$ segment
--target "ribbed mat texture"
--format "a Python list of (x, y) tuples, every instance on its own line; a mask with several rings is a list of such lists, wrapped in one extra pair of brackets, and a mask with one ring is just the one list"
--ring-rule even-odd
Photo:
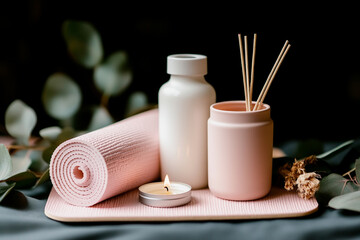
[(126, 119), (106, 127), (80, 136), (64, 142), (56, 148), (52, 156), (50, 167), (50, 175), (55, 191), (68, 203), (78, 206), (91, 206), (104, 200), (137, 187), (145, 183), (153, 181), (159, 177), (160, 164), (159, 159), (158, 120), (158, 109), (145, 112)]
[(223, 220), (273, 218), (296, 217), (304, 216), (312, 213), (316, 211), (318, 207), (316, 199), (305, 200), (299, 197), (296, 192), (288, 192), (283, 189), (273, 187), (270, 193), (264, 198), (253, 201), (230, 201), (221, 199), (216, 197), (207, 189), (192, 191), (192, 199), (190, 203), (183, 206), (171, 208), (159, 208), (151, 207), (141, 204), (138, 200), (138, 190), (133, 190), (123, 194), (116, 196), (91, 207), (80, 207), (68, 204), (52, 189), (45, 208), (45, 214), (50, 218), (60, 221), (72, 222), (109, 221), (182, 221), (205, 220)]

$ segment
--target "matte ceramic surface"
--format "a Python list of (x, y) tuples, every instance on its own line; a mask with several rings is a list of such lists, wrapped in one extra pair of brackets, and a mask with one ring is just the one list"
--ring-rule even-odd
[(198, 189), (207, 187), (207, 121), (210, 115), (210, 107), (215, 101), (215, 92), (212, 86), (207, 83), (203, 75), (207, 73), (206, 62), (206, 56), (190, 54), (182, 54), (168, 56), (168, 73), (171, 74), (170, 80), (161, 87), (159, 91), (159, 128), (160, 150), (161, 174), (163, 179), (167, 173), (172, 180), (189, 184), (194, 189)]
[(213, 104), (210, 109), (211, 115), (208, 121), (208, 162), (209, 188), (214, 195), (221, 198), (232, 200), (252, 200), (260, 198), (268, 194), (271, 188), (272, 166), (273, 130), (273, 122), (270, 116), (270, 105), (263, 104), (261, 110), (253, 111), (245, 111), (245, 102), (241, 101), (230, 101)]

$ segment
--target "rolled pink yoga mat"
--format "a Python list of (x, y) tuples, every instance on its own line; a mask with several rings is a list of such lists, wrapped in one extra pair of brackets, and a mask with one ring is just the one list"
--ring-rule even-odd
[(66, 202), (78, 206), (91, 206), (104, 200), (137, 187), (143, 184), (157, 179), (160, 175), (158, 128), (158, 110), (151, 110), (126, 119), (106, 127), (66, 141), (57, 147), (52, 156), (50, 167), (50, 174), (51, 180), (56, 191)]

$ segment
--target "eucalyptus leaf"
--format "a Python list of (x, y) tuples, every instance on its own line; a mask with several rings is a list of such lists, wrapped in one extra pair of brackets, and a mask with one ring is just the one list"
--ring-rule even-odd
[(62, 73), (55, 73), (48, 78), (45, 84), (42, 95), (42, 99), (45, 109), (49, 115), (56, 119), (61, 120), (68, 119), (74, 115), (78, 110), (80, 106), (81, 102), (82, 96), (79, 86), (68, 76)]
[(37, 117), (35, 111), (30, 107), (20, 100), (14, 100), (9, 106), (6, 111), (5, 116), (5, 125), (7, 130), (9, 134), (15, 138), (19, 144), (24, 145), (28, 145), (28, 141), (32, 131), (37, 121)]
[(360, 178), (360, 158), (358, 158), (357, 160), (356, 158), (355, 164), (356, 178), (359, 182)]
[(50, 178), (49, 169), (47, 169), (36, 182), (34, 186), (32, 187), (35, 188), (40, 185), (44, 183), (49, 180), (50, 180)]
[(9, 185), (5, 183), (1, 184), (0, 182), (0, 202), (2, 202), (6, 196), (10, 193), (11, 190), (15, 187), (16, 183), (13, 183)]
[(96, 67), (94, 73), (94, 79), (96, 87), (104, 94), (110, 96), (117, 95), (123, 92), (130, 84), (132, 80), (132, 73), (129, 67), (128, 63), (127, 54), (122, 51), (111, 54), (105, 62), (97, 66)]
[(54, 143), (51, 145), (43, 151), (42, 158), (43, 158), (45, 162), (49, 164), (51, 160), (52, 154), (58, 145)]
[(325, 161), (321, 159), (317, 159), (317, 160), (315, 163), (306, 165), (305, 170), (307, 172), (316, 172), (316, 173), (321, 175), (321, 177), (327, 176), (328, 175), (333, 172), (333, 170), (331, 166)]
[(1, 144), (0, 145), (0, 181), (6, 179), (11, 175), (13, 167), (12, 166), (12, 162), (11, 157), (5, 145)]
[(317, 155), (317, 158), (322, 158), (320, 159), (328, 158), (344, 150), (349, 148), (354, 142), (354, 140), (350, 140), (343, 143), (328, 151), (321, 154)]
[(30, 154), (28, 150), (21, 150), (23, 151), (18, 151), (16, 152), (11, 156), (13, 168), (11, 174), (11, 176), (15, 175), (19, 173), (27, 171), (30, 166), (32, 162), (30, 158)]
[(357, 191), (339, 196), (332, 198), (329, 202), (329, 206), (336, 209), (343, 209), (355, 211), (360, 212), (360, 191)]
[(316, 193), (316, 197), (319, 202), (326, 205), (330, 200), (334, 197), (352, 192), (357, 191), (359, 190), (359, 186), (358, 186), (353, 182), (340, 175), (335, 173), (332, 173), (322, 179), (320, 183), (320, 188), (318, 192)]
[(51, 126), (53, 127), (48, 127), (40, 130), (39, 133), (40, 136), (45, 139), (51, 142), (55, 141), (61, 132), (63, 130), (60, 127), (56, 126)]
[(88, 68), (92, 68), (96, 65), (102, 61), (103, 55), (103, 48), (101, 38), (98, 32), (93, 25), (87, 22), (83, 21), (73, 21), (69, 20), (64, 22), (62, 26), (62, 30), (63, 36), (65, 40), (69, 54), (76, 62), (84, 67)]
[(5, 180), (9, 184), (16, 182), (16, 189), (20, 189), (27, 188), (31, 187), (36, 183), (37, 179), (36, 175), (31, 171), (27, 170), (29, 171), (22, 172), (12, 176)]
[(42, 156), (43, 160), (47, 163), (50, 163), (51, 158), (52, 154), (58, 145), (67, 140), (76, 136), (76, 132), (71, 128), (68, 127), (64, 128), (57, 138), (49, 147), (44, 150)]
[(358, 158), (359, 154), (354, 150), (354, 145), (359, 141), (357, 140), (351, 140), (343, 143), (332, 149), (331, 150), (317, 156), (320, 160), (321, 159), (329, 164), (332, 168), (334, 173), (342, 174), (346, 172), (350, 169), (352, 164), (354, 164), (354, 159)]
[(82, 107), (75, 116), (73, 120), (73, 127), (79, 131), (83, 132), (84, 133), (98, 129), (114, 123), (114, 121), (113, 117), (109, 113), (107, 108), (101, 105), (88, 105), (83, 107)]
[[(30, 155), (31, 163), (31, 164), (28, 169), (34, 172), (42, 172), (46, 171), (49, 167), (49, 164), (43, 160), (42, 156), (43, 152), (44, 151), (32, 151)], [(49, 144), (48, 146), (50, 146)]]
[(141, 109), (145, 108), (148, 104), (148, 100), (146, 94), (142, 92), (135, 92), (130, 95), (130, 96), (127, 103), (125, 114), (126, 117), (133, 115), (133, 113), (135, 113)]
[(88, 131), (93, 131), (109, 125), (113, 123), (114, 123), (114, 119), (112, 117), (109, 113), (107, 109), (102, 106), (100, 106), (95, 108), (94, 109), (93, 115), (92, 117), (88, 127)]

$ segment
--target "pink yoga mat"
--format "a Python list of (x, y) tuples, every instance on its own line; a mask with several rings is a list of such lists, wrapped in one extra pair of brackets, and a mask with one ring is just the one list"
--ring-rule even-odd
[(57, 147), (52, 156), (50, 167), (50, 175), (54, 188), (61, 198), (72, 205), (81, 206), (91, 206), (104, 200), (137, 187), (145, 183), (153, 181), (160, 177), (160, 172), (158, 130), (158, 110), (150, 110), (106, 127), (80, 136), (66, 141)]
[(91, 207), (80, 207), (68, 204), (52, 189), (45, 207), (45, 213), (48, 217), (59, 221), (72, 222), (88, 222), (111, 221), (182, 221), (209, 220), (257, 219), (298, 217), (308, 215), (318, 210), (318, 204), (315, 198), (305, 200), (299, 197), (296, 191), (289, 192), (284, 189), (273, 187), (268, 195), (263, 198), (253, 201), (230, 201), (221, 199), (214, 196), (208, 189), (196, 190), (192, 191), (192, 199), (189, 204), (172, 208), (157, 208), (144, 205), (139, 202), (138, 193), (137, 189), (119, 195)]

